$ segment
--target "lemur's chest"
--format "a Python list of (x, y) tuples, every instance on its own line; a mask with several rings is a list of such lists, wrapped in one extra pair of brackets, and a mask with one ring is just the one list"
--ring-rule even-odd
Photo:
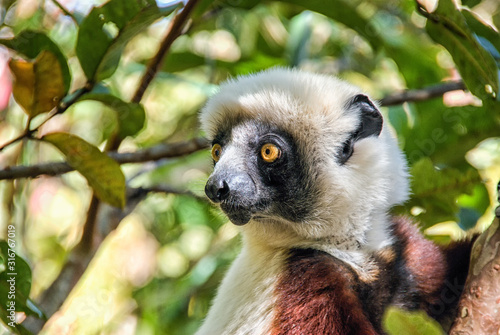
[(339, 321), (346, 318), (356, 320), (354, 324), (366, 330), (366, 334), (376, 334), (371, 321), (366, 316), (367, 304), (359, 299), (359, 293), (370, 291), (369, 287), (361, 282), (355, 272), (347, 264), (324, 252), (311, 249), (293, 249), (276, 252), (252, 251), (244, 249), (231, 267), (221, 285), (212, 307), (203, 326), (197, 334), (233, 334), (237, 335), (248, 334), (337, 334), (353, 332), (357, 333), (359, 329), (338, 329)]
[(240, 254), (231, 266), (223, 280), (203, 325), (196, 334), (201, 335), (223, 334), (232, 335), (255, 334), (269, 334), (275, 317), (276, 295), (276, 287), (285, 264), (286, 257), (285, 252), (272, 253), (265, 250), (248, 250), (245, 246)]

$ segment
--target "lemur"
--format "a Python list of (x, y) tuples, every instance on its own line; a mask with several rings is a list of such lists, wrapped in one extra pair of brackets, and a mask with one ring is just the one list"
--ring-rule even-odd
[(393, 305), (412, 310), (421, 309), (443, 323), (456, 305), (467, 273), (471, 243), (458, 243), (444, 250), (423, 237), (416, 226), (406, 218), (390, 216), (389, 209), (407, 200), (409, 192), (408, 172), (404, 157), (375, 103), (356, 87), (330, 76), (278, 68), (228, 81), (220, 86), (220, 91), (207, 102), (200, 115), (201, 128), (212, 142), (213, 171), (205, 187), (205, 193), (212, 202), (218, 205), (234, 224), (241, 227), (242, 250), (226, 274), (205, 320), (196, 335), (285, 334), (383, 334), (382, 317), (386, 306)]

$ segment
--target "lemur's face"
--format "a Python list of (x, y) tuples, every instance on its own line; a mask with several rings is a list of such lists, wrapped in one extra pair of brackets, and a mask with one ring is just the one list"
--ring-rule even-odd
[(333, 229), (352, 232), (371, 229), (367, 218), (359, 219), (363, 213), (372, 213), (376, 210), (383, 213), (393, 205), (407, 198), (407, 184), (404, 160), (396, 143), (386, 130), (382, 131), (382, 117), (375, 105), (357, 88), (335, 78), (296, 71), (275, 69), (221, 84), (220, 92), (210, 99), (200, 115), (201, 125), (213, 145), (214, 170), (207, 183), (205, 190), (208, 197), (220, 206), (234, 224), (243, 225), (255, 220), (263, 224), (249, 227), (289, 227), (300, 235), (315, 238), (330, 233)]
[[(213, 141), (212, 152), (215, 168), (206, 185), (205, 192), (212, 201), (219, 204), (234, 224), (243, 225), (252, 219), (256, 220), (273, 218), (284, 219), (291, 222), (302, 222), (308, 217), (321, 190), (316, 174), (310, 171), (319, 170), (314, 168), (315, 161), (303, 156), (315, 154), (313, 148), (298, 149), (297, 139), (285, 131), (269, 124), (253, 119), (243, 119), (227, 128), (220, 128)], [(382, 128), (382, 116), (365, 95), (354, 95), (344, 107), (348, 110), (354, 107), (358, 109), (360, 120), (354, 128), (348, 133), (332, 159), (339, 165), (345, 165), (353, 153), (355, 144), (358, 140), (371, 136), (378, 136)]]
[(280, 217), (293, 222), (299, 221), (307, 216), (310, 209), (308, 200), (312, 197), (314, 181), (311, 176), (307, 175), (303, 160), (291, 135), (268, 124), (264, 124), (253, 120), (246, 120), (228, 129), (221, 130), (213, 140), (212, 155), (215, 165), (214, 170), (207, 183), (205, 189), (206, 194), (213, 202), (218, 203), (234, 224), (241, 225), (245, 224), (252, 218), (256, 220), (274, 217)]

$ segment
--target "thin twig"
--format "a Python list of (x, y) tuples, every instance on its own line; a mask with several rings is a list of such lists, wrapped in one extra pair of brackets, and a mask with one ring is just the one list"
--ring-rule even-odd
[(55, 110), (48, 115), (47, 118), (34, 128), (30, 130), (32, 118), (33, 117), (29, 116), (26, 125), (26, 126), (22, 134), (15, 138), (0, 146), (0, 152), (6, 148), (26, 138), (29, 138), (37, 131), (46, 123), (56, 115), (64, 113), (66, 110), (85, 94), (92, 90), (93, 86), (93, 83), (87, 82), (85, 86), (77, 90), (69, 96), (69, 99), (65, 101), (61, 101)]
[(75, 16), (70, 12), (61, 4), (56, 0), (52, 0), (52, 1), (64, 14), (68, 16), (74, 21), (77, 26), (79, 23)]
[[(147, 67), (131, 101), (134, 103), (139, 103), (142, 99), (146, 90), (156, 75), (162, 64), (166, 54), (177, 37), (181, 35), (187, 22), (188, 18), (198, 1), (199, 0), (189, 0), (181, 11), (176, 14), (170, 23), (165, 37), (160, 46), (156, 54), (151, 60)], [(118, 150), (123, 139), (115, 133), (111, 137), (106, 144), (104, 152), (114, 151)], [(82, 240), (93, 240), (94, 228), (95, 224), (90, 224), (87, 219), (87, 223), (85, 226), (83, 231)], [(100, 205), (99, 199), (93, 193), (88, 213), (97, 212)], [(94, 216), (94, 220), (96, 220), (97, 216)]]
[(465, 84), (461, 81), (456, 82), (448, 82), (431, 86), (421, 89), (407, 90), (402, 92), (389, 95), (380, 100), (381, 106), (389, 106), (401, 104), (405, 102), (416, 102), (429, 100), (433, 98), (439, 97), (448, 92), (458, 90), (465, 90), (466, 88)]
[(22, 133), (22, 134), (15, 138), (2, 145), (0, 148), (0, 152), (4, 150), (6, 148), (30, 136), (29, 133), (25, 132)]
[(192, 11), (198, 2), (198, 0), (189, 0), (183, 9), (177, 14), (171, 22), (167, 33), (156, 55), (151, 60), (131, 101), (137, 103), (141, 101), (147, 88), (156, 75), (164, 59), (172, 44), (182, 33)]
[(186, 190), (181, 190), (171, 187), (167, 185), (157, 185), (145, 188), (141, 187), (128, 190), (127, 194), (130, 194), (129, 199), (136, 198), (144, 198), (147, 194), (152, 193), (160, 193), (180, 195), (184, 195), (189, 196), (201, 201), (206, 202), (208, 201), (207, 198), (198, 196), (198, 195), (190, 191)]

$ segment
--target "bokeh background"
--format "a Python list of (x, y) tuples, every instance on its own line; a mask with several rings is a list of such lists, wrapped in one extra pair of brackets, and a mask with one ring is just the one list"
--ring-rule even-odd
[[(123, 140), (118, 151), (135, 151), (162, 143), (181, 141), (200, 136), (197, 113), (222, 80), (276, 66), (287, 66), (339, 76), (359, 86), (377, 100), (407, 89), (419, 89), (462, 78), (450, 51), (432, 40), (426, 28), (427, 18), (419, 12), (415, 1), (395, 0), (311, 1), (309, 8), (303, 8), (304, 1), (268, 1), (227, 0), (223, 1), (201, 1), (199, 12), (187, 31), (176, 39), (142, 101), (146, 115), (144, 126), (140, 132)], [(222, 276), (239, 249), (238, 230), (215, 208), (203, 199), (203, 188), (212, 166), (208, 150), (202, 150), (187, 156), (122, 166), (129, 187), (152, 188), (149, 194), (120, 214), (110, 207), (100, 206), (97, 229), (111, 233), (102, 235), (96, 254), (59, 311), (49, 319), (43, 330), (43, 334), (193, 334), (201, 322)], [(458, 90), (421, 102), (406, 102), (381, 109), (406, 153), (414, 176), (412, 200), (394, 212), (413, 216), (428, 237), (442, 243), (462, 237), (470, 230), (483, 231), (491, 221), (496, 200), (496, 184), (500, 177), (499, 101), (487, 102), (467, 91)], [(0, 181), (0, 233), (5, 239), (8, 223), (16, 226), (17, 253), (29, 263), (32, 273), (31, 298), (35, 303), (57, 278), (80, 239), (92, 193), (85, 178), (76, 171), (58, 176)], [(67, 59), (72, 76), (71, 91), (85, 86), (86, 78), (75, 52), (79, 20), (106, 1), (48, 0), (3, 0), (0, 15), (0, 38), (8, 39), (26, 29), (42, 31), (58, 45)], [(126, 101), (131, 99), (150, 59), (155, 55), (175, 12), (146, 27), (127, 44), (114, 74), (100, 83), (110, 93)], [(102, 149), (115, 130), (117, 119), (111, 109), (96, 101), (80, 101), (42, 126), (38, 135), (59, 131), (74, 134)], [(0, 46), (0, 146), (21, 133), (27, 123), (27, 115), (11, 96), (14, 77), (9, 70), (8, 59), (20, 57), (13, 51)], [(30, 165), (64, 160), (62, 153), (46, 143), (23, 141), (0, 151), (0, 169), (15, 165)], [(482, 40), (498, 64), (500, 57), (500, 3), (496, 0), (463, 0), (461, 4), (497, 33), (497, 39)], [(393, 330), (401, 322), (407, 334), (440, 333), (436, 325), (409, 328), (406, 318), (393, 314)], [(342, 6), (351, 9), (339, 16)], [(172, 3), (157, 1), (158, 6), (166, 6)], [(73, 18), (61, 10), (61, 6), (72, 14)]]

